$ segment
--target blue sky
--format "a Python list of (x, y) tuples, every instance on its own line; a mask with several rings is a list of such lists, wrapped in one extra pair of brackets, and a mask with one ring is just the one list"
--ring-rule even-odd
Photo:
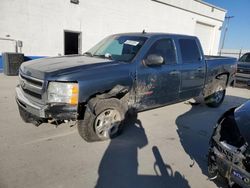
[(250, 0), (204, 0), (204, 1), (217, 6), (223, 8), (227, 10), (227, 16), (234, 16), (234, 18), (230, 19), (229, 27), (228, 30), (225, 41), (224, 48), (231, 49), (239, 49), (241, 48), (250, 50)]

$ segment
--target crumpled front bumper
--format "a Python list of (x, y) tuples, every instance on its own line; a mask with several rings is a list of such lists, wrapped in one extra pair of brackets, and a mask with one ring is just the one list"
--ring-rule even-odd
[(37, 124), (37, 122), (46, 122), (49, 120), (76, 120), (78, 115), (77, 110), (77, 105), (61, 104), (49, 104), (43, 105), (36, 103), (30, 101), (24, 94), (22, 90), (19, 85), (16, 88), (16, 101), (18, 105), (20, 115), (25, 122), (30, 123)]

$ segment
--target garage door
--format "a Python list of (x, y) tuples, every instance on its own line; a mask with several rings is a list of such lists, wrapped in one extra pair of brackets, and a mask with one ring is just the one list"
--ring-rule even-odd
[(200, 41), (205, 54), (206, 55), (210, 55), (212, 54), (212, 50), (214, 38), (214, 26), (205, 23), (199, 22), (197, 22), (196, 25), (195, 34), (199, 39)]

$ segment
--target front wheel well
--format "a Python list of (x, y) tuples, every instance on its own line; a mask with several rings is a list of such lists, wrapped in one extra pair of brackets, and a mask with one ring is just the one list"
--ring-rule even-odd
[(80, 120), (84, 119), (85, 110), (88, 108), (89, 108), (93, 114), (96, 105), (98, 101), (105, 99), (114, 98), (116, 98), (123, 101), (125, 104), (124, 100), (125, 102), (128, 98), (127, 95), (129, 91), (129, 88), (125, 86), (120, 85), (116, 85), (116, 86), (109, 90), (107, 90), (101, 93), (96, 93), (90, 96), (86, 102), (80, 103), (78, 105), (78, 118), (76, 119)]

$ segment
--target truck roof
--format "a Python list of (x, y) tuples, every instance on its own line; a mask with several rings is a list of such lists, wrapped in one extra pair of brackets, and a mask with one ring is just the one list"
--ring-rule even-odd
[(128, 36), (137, 36), (151, 38), (149, 37), (160, 36), (171, 36), (175, 37), (173, 36), (186, 37), (194, 37), (196, 36), (186, 35), (178, 34), (158, 32), (144, 32), (146, 33), (142, 32), (133, 32), (129, 33), (122, 33), (114, 34), (113, 36), (125, 35)]

